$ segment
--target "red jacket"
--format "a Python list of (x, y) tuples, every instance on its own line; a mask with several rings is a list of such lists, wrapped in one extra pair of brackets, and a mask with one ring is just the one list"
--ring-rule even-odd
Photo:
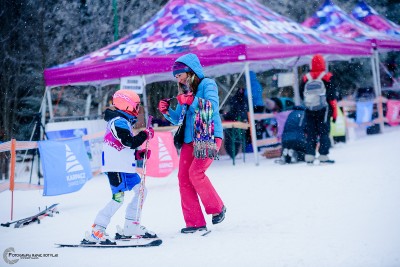
[[(331, 113), (334, 120), (336, 120), (337, 114), (337, 107), (336, 94), (335, 90), (332, 85), (331, 81), (332, 77), (333, 76), (331, 72), (327, 72), (322, 78), (323, 81), (325, 85), (327, 91), (326, 92), (327, 102), (329, 103), (330, 109), (330, 113)], [(326, 71), (326, 66), (325, 61), (322, 55), (317, 54), (312, 58), (311, 65), (311, 69), (310, 74), (313, 79), (315, 79), (324, 71)], [(306, 75), (304, 75), (302, 79), (302, 82), (300, 86), (300, 94), (303, 99), (304, 86), (308, 79)]]
[[(326, 71), (326, 66), (325, 61), (322, 55), (315, 55), (312, 59), (311, 65), (311, 69), (310, 74), (313, 79), (315, 79), (324, 71)], [(331, 72), (327, 72), (326, 75), (323, 76), (322, 80), (326, 82), (330, 82), (332, 75), (332, 73)], [(306, 81), (307, 83), (307, 78), (304, 74), (303, 79), (304, 84)]]

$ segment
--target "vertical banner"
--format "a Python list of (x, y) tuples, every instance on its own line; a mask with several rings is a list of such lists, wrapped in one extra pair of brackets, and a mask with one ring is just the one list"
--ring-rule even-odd
[(356, 105), (356, 123), (359, 124), (360, 124), (372, 121), (373, 103), (372, 101), (367, 101), (365, 102), (357, 102)]
[(174, 169), (178, 167), (178, 158), (177, 151), (173, 143), (173, 138), (171, 132), (155, 132), (155, 136), (149, 143), (149, 148), (151, 151), (151, 155), (147, 162), (146, 173), (148, 176), (155, 177), (165, 177), (169, 175)]
[(400, 100), (388, 100), (387, 103), (387, 110), (386, 117), (390, 126), (394, 126), (399, 125), (400, 121)]
[(90, 180), (92, 176), (90, 164), (86, 149), (81, 138), (61, 141), (39, 141), (39, 148), (43, 170), (44, 180), (44, 196), (51, 196), (71, 193), (80, 190), (86, 181)]

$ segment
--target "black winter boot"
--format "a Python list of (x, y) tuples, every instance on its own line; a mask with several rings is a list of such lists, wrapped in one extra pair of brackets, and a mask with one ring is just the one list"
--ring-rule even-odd
[(217, 214), (212, 216), (212, 223), (215, 224), (221, 223), (224, 219), (225, 218), (226, 208), (227, 207), (223, 206), (222, 209), (221, 213)]
[(189, 227), (183, 228), (181, 229), (181, 233), (187, 234), (190, 233), (194, 233), (198, 231), (207, 231), (207, 227), (205, 226), (201, 226), (203, 227)]

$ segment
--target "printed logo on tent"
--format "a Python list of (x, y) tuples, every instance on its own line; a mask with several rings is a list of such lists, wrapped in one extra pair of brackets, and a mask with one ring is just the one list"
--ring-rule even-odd
[(305, 20), (302, 25), (315, 29), (319, 31), (337, 36), (352, 39), (356, 41), (361, 42), (373, 38), (383, 39), (388, 39), (388, 36), (378, 31), (354, 18), (354, 17), (349, 15), (339, 7), (330, 1), (326, 1), (313, 16)]
[(400, 26), (389, 20), (380, 14), (369, 5), (363, 1), (358, 1), (357, 5), (354, 8), (352, 12), (353, 17), (373, 28), (379, 31), (383, 31), (390, 35), (394, 37), (400, 37)]
[(316, 31), (289, 20), (254, 0), (241, 1), (227, 0), (217, 3), (213, 0), (186, 0), (184, 5), (179, 1), (169, 1), (158, 14), (145, 24), (127, 36), (107, 46), (89, 54), (58, 66), (54, 68), (83, 65), (96, 62), (108, 62), (146, 56), (156, 56), (186, 53), (216, 48), (229, 47), (244, 44), (292, 44), (296, 43), (307, 44), (328, 44), (332, 42), (336, 43), (339, 38), (324, 35)]

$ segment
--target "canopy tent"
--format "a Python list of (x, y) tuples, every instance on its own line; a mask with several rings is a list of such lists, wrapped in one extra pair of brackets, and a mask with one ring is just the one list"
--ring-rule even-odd
[(379, 31), (382, 31), (389, 35), (393, 36), (400, 39), (400, 25), (398, 25), (383, 16), (382, 16), (364, 1), (363, 0), (359, 0), (357, 4), (352, 11), (352, 15), (357, 19), (369, 26)]
[(385, 51), (400, 50), (400, 39), (388, 34), (384, 32), (380, 32), (373, 28), (361, 22), (351, 15), (348, 14), (330, 0), (326, 0), (314, 15), (304, 21), (302, 25), (316, 30), (322, 32), (338, 36), (359, 42), (363, 42), (367, 41), (371, 43), (371, 45), (381, 51)]
[[(389, 35), (384, 32), (380, 32), (359, 21), (351, 15), (348, 14), (330, 0), (326, 0), (316, 12), (313, 16), (305, 20), (302, 25), (325, 33), (334, 35), (358, 42), (369, 42), (374, 49), (374, 54), (371, 58), (371, 63), (373, 75), (373, 80), (375, 92), (377, 96), (381, 96), (381, 85), (379, 71), (379, 58), (378, 51), (393, 51), (400, 50), (400, 39), (392, 35)], [(379, 116), (381, 119), (381, 129), (383, 129), (383, 115), (382, 108), (379, 108)]]
[[(308, 63), (312, 54), (322, 53), (333, 60), (361, 56), (367, 56), (372, 53), (369, 44), (360, 43), (325, 34), (302, 26), (272, 11), (254, 0), (223, 0), (219, 1), (209, 0), (170, 0), (152, 19), (137, 30), (117, 41), (99, 50), (66, 63), (45, 70), (44, 75), (46, 86), (51, 87), (63, 85), (84, 84), (102, 85), (109, 84), (118, 84), (121, 77), (142, 76), (147, 83), (172, 79), (171, 67), (175, 59), (181, 55), (191, 52), (198, 56), (204, 68), (205, 74), (209, 76), (216, 76), (226, 74), (245, 72), (248, 92), (249, 106), (253, 106), (252, 102), (251, 87), (249, 83), (249, 68), (256, 71), (270, 69), (279, 65), (288, 68)], [(252, 138), (254, 146), (255, 134), (255, 129), (252, 129)], [(254, 119), (252, 108), (250, 110), (250, 120)], [(255, 146), (256, 162), (258, 163), (257, 149)]]
[[(400, 39), (400, 25), (396, 24), (388, 19), (381, 15), (370, 6), (363, 0), (359, 0), (356, 5), (352, 11), (352, 15), (357, 19), (369, 26), (381, 32), (383, 32), (395, 38)], [(385, 72), (392, 76), (392, 75), (381, 63), (381, 67), (383, 67)], [(394, 83), (398, 84), (398, 82), (393, 79)]]
[[(203, 1), (195, 0), (170, 0), (152, 19), (137, 30), (117, 41), (99, 50), (61, 65), (46, 69), (44, 73), (45, 82), (47, 86), (90, 83), (110, 80), (128, 76), (146, 75), (146, 80), (150, 82), (171, 79), (170, 69), (173, 62), (179, 55), (190, 52), (196, 53), (205, 67), (231, 63), (258, 60), (280, 59), (320, 53), (340, 55), (364, 55), (370, 52), (366, 46), (356, 45), (350, 41), (326, 35), (302, 26), (272, 11), (254, 0), (245, 0), (241, 1), (231, 0), (218, 1), (208, 0)], [(213, 68), (213, 72), (225, 74), (227, 67)], [(168, 77), (162, 77), (161, 73), (168, 73)], [(232, 73), (239, 71), (235, 69)]]

